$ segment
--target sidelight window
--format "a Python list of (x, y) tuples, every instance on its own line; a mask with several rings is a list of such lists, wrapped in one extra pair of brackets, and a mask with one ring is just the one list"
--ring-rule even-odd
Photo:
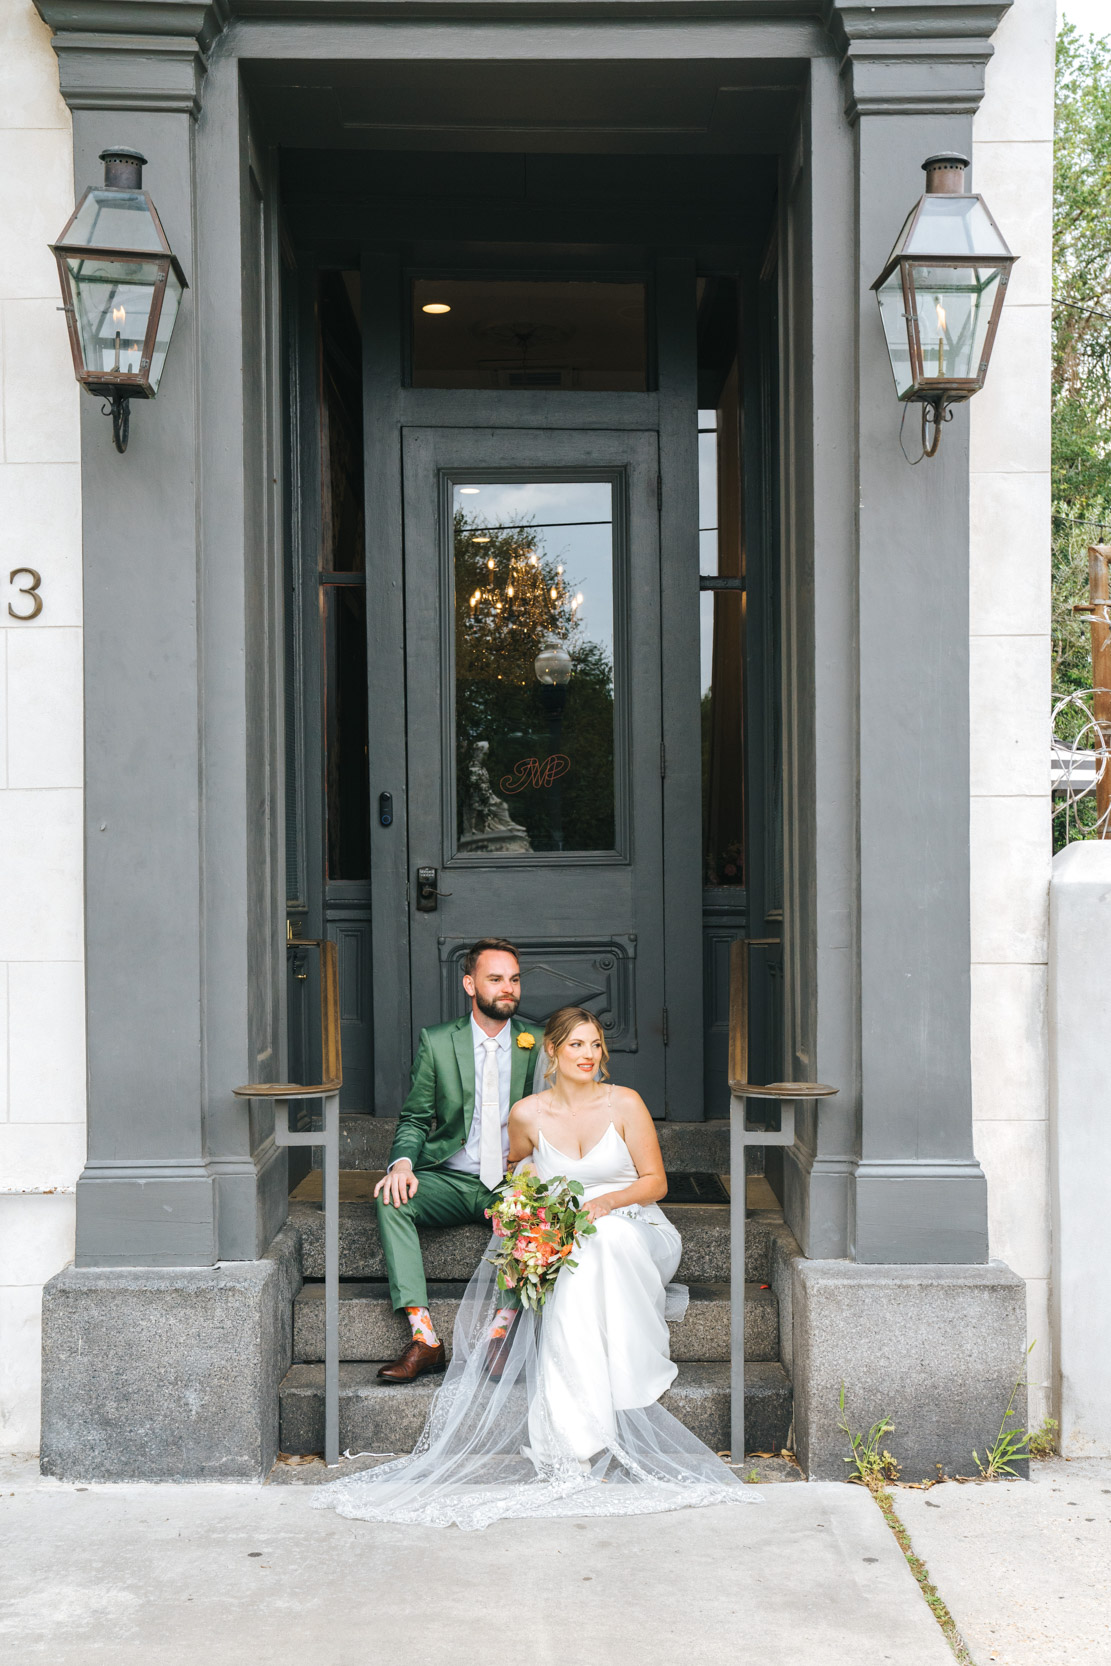
[(453, 530), (457, 851), (460, 856), (518, 857), (535, 852), (606, 851), (615, 847), (615, 753), (614, 486), (611, 480), (507, 479), (459, 479), (453, 484)]
[(740, 491), (740, 431), (736, 360), (722, 386), (717, 408), (699, 411), (699, 498), (703, 835), (703, 884), (711, 888), (744, 885), (743, 830), (743, 671), (745, 604)]
[(361, 349), (354, 273), (322, 273), (319, 292), (320, 466), (321, 495), (319, 569), (324, 715), (324, 790), (326, 814), (326, 874), (329, 881), (365, 880), (369, 875), (369, 829), (367, 657)]

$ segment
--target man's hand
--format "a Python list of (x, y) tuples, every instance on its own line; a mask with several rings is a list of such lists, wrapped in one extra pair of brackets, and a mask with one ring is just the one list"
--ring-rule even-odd
[(375, 1200), (383, 1193), (385, 1203), (398, 1207), (414, 1195), (418, 1188), (419, 1182), (408, 1159), (402, 1159), (391, 1168), (377, 1183), (374, 1189)]

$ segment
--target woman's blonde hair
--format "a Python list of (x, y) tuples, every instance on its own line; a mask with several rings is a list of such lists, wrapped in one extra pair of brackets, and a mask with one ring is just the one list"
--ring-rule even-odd
[(551, 1084), (556, 1072), (555, 1054), (566, 1041), (574, 1029), (584, 1023), (591, 1023), (598, 1033), (602, 1050), (599, 1072), (603, 1079), (609, 1080), (607, 1066), (609, 1055), (603, 1028), (596, 1015), (583, 1007), (568, 1006), (559, 1009), (550, 1016), (545, 1026), (543, 1045), (549, 1059), (544, 1071), (545, 1080)]

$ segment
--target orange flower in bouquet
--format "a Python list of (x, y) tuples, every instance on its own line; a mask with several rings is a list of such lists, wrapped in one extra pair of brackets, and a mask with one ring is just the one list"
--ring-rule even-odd
[(497, 1289), (503, 1293), (516, 1292), (522, 1306), (537, 1310), (551, 1293), (560, 1270), (578, 1265), (571, 1257), (579, 1238), (597, 1231), (582, 1203), (583, 1185), (558, 1177), (546, 1182), (532, 1174), (521, 1173), (509, 1179), (497, 1201), (486, 1213), (498, 1244), (487, 1256), (497, 1270)]

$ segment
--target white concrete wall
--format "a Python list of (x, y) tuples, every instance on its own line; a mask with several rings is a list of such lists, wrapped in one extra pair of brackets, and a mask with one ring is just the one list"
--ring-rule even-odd
[(1105, 1290), (1111, 1231), (1107, 1197), (1111, 1158), (1111, 1077), (1106, 1064), (1111, 1021), (1111, 842), (1095, 841), (1074, 843), (1054, 859), (1051, 892), (1049, 995), (1051, 1138), (1051, 1170), (1053, 1178), (1053, 1312), (1058, 1373), (1061, 1452), (1068, 1457), (1111, 1457), (1111, 1307)]
[(1016, 0), (995, 36), (986, 94), (974, 128), (974, 188), (983, 193), (1011, 247), (1021, 257), (1014, 271), (986, 386), (971, 404), (972, 453), (970, 619), (971, 672), (972, 1051), (975, 1147), (988, 1179), (990, 1250), (1027, 1281), (1032, 1421), (1048, 1412), (1053, 1369), (1049, 1309), (1048, 1074), (1046, 1000), (1049, 866), (1051, 849), (1048, 730), (1050, 681), (1050, 342), (1053, 89), (1056, 0)]
[[(81, 596), (78, 406), (53, 259), (45, 244), (59, 233), (73, 205), (70, 120), (59, 94), (57, 66), (49, 35), (29, 0), (5, 0), (0, 9), (0, 359), (0, 1451), (35, 1451), (38, 1443), (41, 1288), (73, 1256), (74, 1188), (86, 1150), (83, 967)], [(42, 612), (30, 623), (11, 617), (31, 605), (8, 580), (12, 569), (27, 566), (41, 574)]]

